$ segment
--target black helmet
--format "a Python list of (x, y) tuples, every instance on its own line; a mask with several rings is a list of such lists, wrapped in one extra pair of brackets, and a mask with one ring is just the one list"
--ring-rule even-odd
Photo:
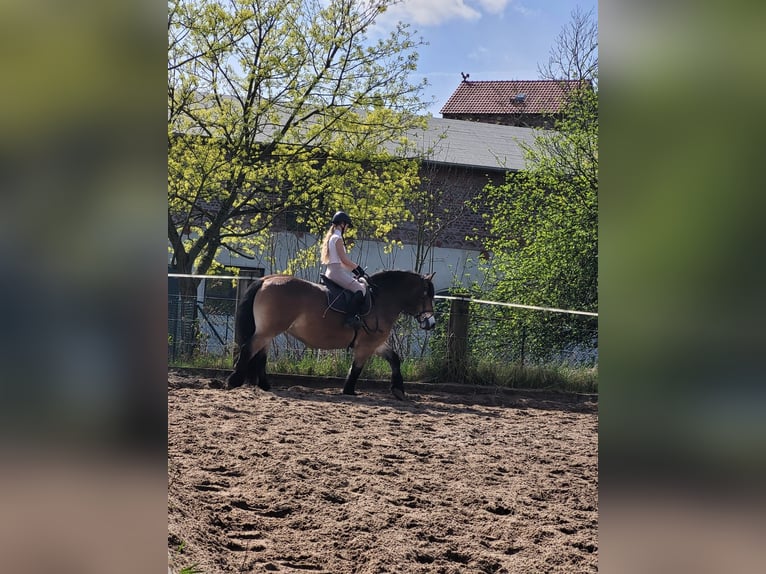
[(332, 223), (337, 225), (342, 224), (346, 224), (351, 227), (353, 227), (352, 221), (349, 215), (343, 211), (339, 211), (335, 213), (332, 219)]

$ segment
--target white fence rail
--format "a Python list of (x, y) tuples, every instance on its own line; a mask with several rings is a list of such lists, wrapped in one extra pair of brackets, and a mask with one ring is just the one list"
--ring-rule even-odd
[[(461, 349), (468, 359), (526, 364), (555, 361), (580, 366), (594, 366), (598, 359), (597, 313), (478, 299), (464, 296), (436, 295), (438, 322), (436, 332), (422, 332), (403, 317), (393, 332), (392, 342), (403, 357), (439, 356), (446, 348), (448, 355), (453, 356), (455, 348)], [(168, 353), (170, 362), (195, 354), (219, 356), (228, 365), (234, 350), (234, 312), (236, 301), (233, 291), (229, 296), (210, 296), (204, 285), (200, 288), (196, 297), (183, 298), (177, 293), (169, 292), (168, 311)], [(274, 344), (273, 354), (286, 353), (300, 357), (305, 351), (302, 344), (281, 336)], [(205, 280), (238, 280), (244, 277), (229, 275), (197, 275), (169, 273), (168, 278), (191, 278)]]
[[(453, 300), (466, 300), (474, 303), (503, 306), (508, 307), (549, 312), (571, 314), (597, 317), (599, 313), (583, 311), (571, 310), (539, 306), (534, 306), (515, 303), (501, 302), (453, 296), (436, 295), (434, 299)], [(213, 279), (219, 280), (222, 279), (235, 280), (243, 279), (239, 276), (229, 275), (230, 276), (208, 275), (181, 274), (169, 273), (167, 277), (182, 278)]]

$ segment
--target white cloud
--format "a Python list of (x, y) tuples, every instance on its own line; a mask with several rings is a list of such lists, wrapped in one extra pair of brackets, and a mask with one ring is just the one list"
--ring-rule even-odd
[(478, 0), (478, 4), (485, 9), (488, 13), (493, 14), (501, 14), (509, 3), (509, 0)]
[(483, 61), (490, 53), (489, 49), (483, 46), (478, 46), (469, 53), (467, 57), (472, 60)]
[(539, 8), (531, 9), (522, 4), (514, 2), (512, 5), (512, 9), (519, 14), (526, 17), (536, 16), (540, 15), (541, 12)]
[(452, 19), (459, 19), (474, 20), (481, 17), (481, 13), (466, 5), (463, 0), (406, 0), (389, 8), (385, 15), (385, 17), (426, 26), (435, 26)]
[(474, 20), (480, 19), (483, 13), (494, 14), (501, 14), (509, 3), (510, 0), (403, 0), (402, 2), (391, 7), (383, 16), (386, 20), (399, 20), (425, 26), (436, 26), (453, 19)]

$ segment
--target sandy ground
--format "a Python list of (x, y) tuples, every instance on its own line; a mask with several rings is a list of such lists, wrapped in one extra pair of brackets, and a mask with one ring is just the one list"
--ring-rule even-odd
[(220, 388), (223, 379), (170, 373), (168, 391), (168, 567), (173, 573), (196, 564), (196, 572), (434, 573), (597, 572), (598, 557), (598, 511), (597, 404), (590, 399), (538, 394), (459, 394), (408, 389), (408, 401), (399, 402), (390, 395), (386, 384), (361, 386), (359, 397), (342, 396), (339, 388), (275, 382), (273, 393), (247, 387), (229, 391)]

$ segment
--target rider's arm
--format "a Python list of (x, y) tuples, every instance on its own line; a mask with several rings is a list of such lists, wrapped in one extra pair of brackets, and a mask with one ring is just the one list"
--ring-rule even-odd
[(336, 243), (336, 248), (340, 259), (343, 266), (351, 270), (355, 269), (358, 265), (350, 259), (347, 254), (343, 242), (339, 240)]

